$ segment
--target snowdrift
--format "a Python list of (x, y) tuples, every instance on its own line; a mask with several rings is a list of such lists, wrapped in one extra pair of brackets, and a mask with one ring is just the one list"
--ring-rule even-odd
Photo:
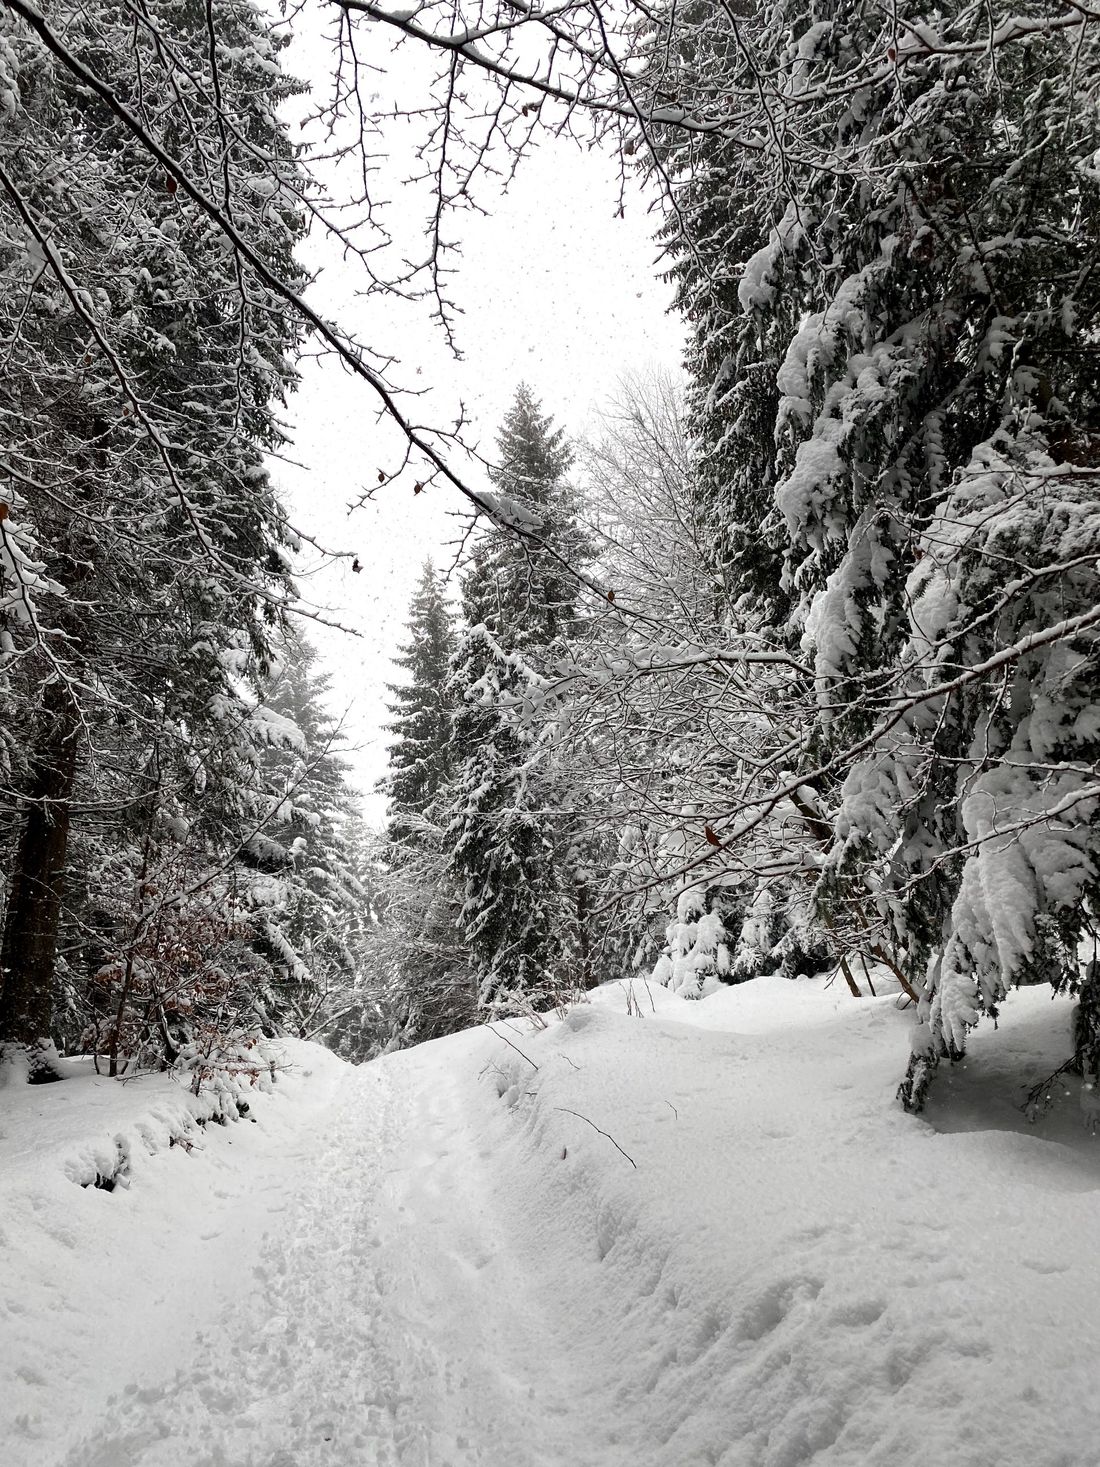
[[(615, 1429), (593, 1461), (767, 1467), (813, 1463), (1069, 1467), (1099, 1461), (1100, 1404), (1094, 1384), (1100, 1296), (1100, 1148), (1091, 1093), (1071, 1078), (1057, 1083), (1049, 1112), (1031, 1126), (1020, 1110), (1021, 1086), (1051, 1072), (1069, 1052), (1069, 1004), (1040, 989), (1013, 994), (998, 1031), (979, 1030), (968, 1061), (943, 1079), (927, 1118), (906, 1117), (893, 1102), (910, 1023), (891, 997), (857, 1002), (812, 984), (763, 979), (693, 1004), (643, 990), (626, 1018), (623, 992), (608, 988), (545, 1032), (519, 1040), (530, 1062), (507, 1050), (494, 1061), (513, 1136), (500, 1168), (510, 1184), (500, 1198), (536, 1258), (556, 1261), (548, 1282), (572, 1330), (572, 1349), (597, 1400), (614, 1403)], [(595, 1411), (580, 1435), (588, 1441), (606, 1431), (606, 1416)]]

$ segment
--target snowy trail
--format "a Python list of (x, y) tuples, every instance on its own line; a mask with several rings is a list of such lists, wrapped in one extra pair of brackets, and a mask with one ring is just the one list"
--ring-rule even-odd
[[(0, 1112), (0, 1326), (0, 1467), (930, 1467), (1094, 1467), (1100, 1460), (1095, 1362), (1100, 1351), (1100, 1141), (1094, 1092), (1073, 1076), (1051, 1086), (1050, 1107), (1034, 1126), (1018, 1110), (1019, 1086), (1052, 1071), (1064, 1053), (1070, 1005), (1038, 991), (1018, 994), (943, 1082), (926, 1120), (907, 1116), (891, 1103), (909, 1021), (887, 997), (854, 1005), (817, 984), (759, 980), (695, 1005), (657, 994), (643, 1019), (611, 988), (540, 1030), (472, 1031), (352, 1070), (313, 1046), (287, 1047), (288, 1071), (253, 1106), (257, 1122), (193, 1132), (194, 1147), (167, 1147), (184, 1101), (162, 1076), (122, 1087), (92, 1078), (17, 1098), (29, 1115)], [(113, 1193), (75, 1184), (123, 1155), (132, 1173)]]
[(166, 1379), (135, 1379), (105, 1410), (105, 1417), (64, 1459), (65, 1467), (316, 1467), (355, 1462), (386, 1467), (531, 1466), (592, 1461), (569, 1427), (570, 1401), (581, 1387), (562, 1375), (571, 1355), (539, 1311), (537, 1274), (503, 1233), (499, 1215), (487, 1207), (486, 1132), (495, 1116), (468, 1119), (491, 1104), (476, 1080), (485, 1036), (473, 1036), (468, 1065), (432, 1066), (430, 1054), (401, 1057), (346, 1074), (329, 1109), (320, 1112), (286, 1157), (285, 1175), (271, 1174), (250, 1203), (270, 1217), (260, 1257), (193, 1343), (180, 1339), (180, 1356), (196, 1362)]

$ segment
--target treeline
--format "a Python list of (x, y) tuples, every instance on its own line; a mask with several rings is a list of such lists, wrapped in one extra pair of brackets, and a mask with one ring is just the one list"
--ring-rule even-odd
[(696, 496), (679, 383), (658, 376), (624, 383), (620, 402), (605, 413), (603, 437), (574, 451), (522, 385), (499, 435), (492, 489), (526, 532), (491, 528), (478, 537), (453, 583), (428, 562), (410, 608), (407, 640), (395, 660), (402, 679), (391, 687), (389, 821), (377, 850), (381, 920), (369, 942), (371, 978), (384, 1017), (377, 1034), (391, 1044), (421, 1041), (500, 1014), (535, 1014), (608, 980), (653, 979), (693, 998), (764, 972), (810, 973), (837, 961), (804, 883), (790, 878), (806, 838), (801, 817), (771, 821), (772, 867), (757, 878), (714, 832), (714, 793), (763, 732), (730, 682), (719, 652), (727, 603)]
[(461, 575), (459, 616), (451, 607), (443, 577), (428, 563), (411, 607), (407, 642), (396, 662), (406, 677), (393, 688), (388, 823), (381, 849), (383, 916), (373, 946), (391, 1042), (411, 1042), (454, 1030), (486, 1016), (546, 1005), (554, 995), (585, 988), (593, 981), (591, 916), (588, 908), (595, 853), (568, 781), (571, 772), (535, 711), (548, 677), (584, 634), (591, 620), (581, 608), (582, 569), (589, 555), (568, 474), (573, 454), (526, 387), (521, 386), (500, 434), (496, 467), (491, 472), (494, 494), (525, 527), (525, 536), (497, 527), (478, 536)]
[[(285, 440), (279, 417), (302, 336), (302, 323), (126, 127), (86, 76), (63, 64), (31, 26), (0, 6), (0, 885), (0, 1046), (23, 1057), (32, 1080), (57, 1075), (56, 1051), (96, 1051), (112, 1075), (140, 1063), (182, 1066), (195, 1076), (250, 1063), (253, 1037), (285, 1025), (316, 1031), (341, 1008), (357, 973), (357, 948), (369, 908), (353, 800), (310, 647), (291, 620), (295, 539), (264, 462)], [(187, 0), (154, 0), (137, 11), (105, 3), (62, 13), (65, 40), (202, 186), (217, 193), (268, 272), (297, 288), (305, 282), (293, 252), (306, 230), (306, 182), (277, 111), (295, 87), (278, 66), (281, 44), (259, 11), (242, 0), (221, 0), (214, 10)]]

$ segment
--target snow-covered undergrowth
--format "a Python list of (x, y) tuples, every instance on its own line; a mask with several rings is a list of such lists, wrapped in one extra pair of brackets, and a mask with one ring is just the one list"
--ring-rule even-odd
[[(291, 1048), (297, 1068), (253, 1107), (257, 1123), (207, 1129), (190, 1150), (154, 1146), (148, 1119), (189, 1103), (156, 1080), (122, 1087), (89, 1081), (30, 1090), (4, 1112), (0, 1320), (0, 1438), (14, 1467), (616, 1467), (927, 1467), (1081, 1467), (1096, 1460), (1100, 1410), (1094, 1382), (1100, 1324), (1100, 1147), (1092, 1092), (1063, 1076), (1034, 1126), (1018, 1108), (1024, 1090), (1066, 1057), (1070, 1005), (1040, 989), (1012, 994), (999, 1030), (978, 1031), (966, 1064), (942, 1075), (926, 1118), (905, 1116), (892, 1100), (911, 1022), (889, 997), (857, 1001), (816, 981), (760, 979), (691, 1004), (657, 988), (606, 988), (542, 1030), (518, 1023), (471, 1031), (352, 1070), (309, 1045)], [(84, 1138), (128, 1137), (129, 1185), (108, 1193), (70, 1179), (98, 1155)]]

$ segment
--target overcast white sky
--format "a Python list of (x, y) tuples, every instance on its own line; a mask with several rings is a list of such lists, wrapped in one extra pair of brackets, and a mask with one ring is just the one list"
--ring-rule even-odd
[[(312, 296), (328, 314), (401, 363), (391, 371), (397, 383), (429, 393), (413, 410), (419, 421), (452, 424), (461, 400), (469, 423), (465, 438), (491, 458), (496, 431), (520, 381), (526, 381), (572, 438), (595, 429), (599, 412), (624, 372), (678, 366), (683, 330), (667, 309), (671, 291), (656, 275), (653, 217), (636, 191), (619, 219), (617, 175), (610, 158), (548, 139), (525, 164), (505, 195), (484, 180), (479, 199), (488, 216), (466, 213), (455, 224), (463, 247), (451, 292), (462, 313), (457, 334), (464, 360), (456, 362), (422, 306), (358, 295), (363, 279), (315, 241), (302, 253), (310, 267), (322, 271)], [(316, 630), (312, 634), (334, 682), (334, 706), (349, 710), (346, 726), (360, 786), (366, 793), (385, 772), (385, 684), (395, 676), (390, 661), (402, 637), (410, 597), (425, 557), (449, 566), (463, 505), (456, 493), (435, 486), (414, 497), (408, 474), (378, 491), (374, 502), (348, 513), (348, 507), (395, 462), (393, 432), (377, 421), (376, 406), (366, 386), (329, 361), (306, 361), (301, 388), (290, 405), (298, 466), (277, 464), (275, 474), (298, 524), (337, 550), (355, 551), (363, 570), (353, 575), (346, 560), (307, 579), (302, 589), (359, 636)], [(389, 213), (411, 254), (425, 214), (422, 194), (394, 180)], [(329, 53), (316, 38), (291, 54), (291, 69), (320, 83)], [(402, 63), (406, 87), (417, 83), (416, 59)], [(381, 801), (366, 799), (367, 818), (381, 819)], [(393, 155), (407, 145), (395, 128)]]

